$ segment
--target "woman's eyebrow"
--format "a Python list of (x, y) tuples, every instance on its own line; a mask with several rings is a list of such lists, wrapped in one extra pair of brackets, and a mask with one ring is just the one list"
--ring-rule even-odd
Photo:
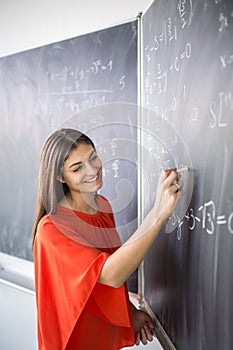
[[(82, 164), (82, 161), (80, 161), (78, 162), (73, 163), (68, 167), (71, 168), (74, 166), (76, 166)], [(97, 151), (94, 150), (90, 153), (89, 158), (90, 159), (92, 155)]]
[(70, 165), (69, 168), (73, 168), (71, 167), (79, 165), (83, 162), (79, 161), (81, 162), (76, 162)]

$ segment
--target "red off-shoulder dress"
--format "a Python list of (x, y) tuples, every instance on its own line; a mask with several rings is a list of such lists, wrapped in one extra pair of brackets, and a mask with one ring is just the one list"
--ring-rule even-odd
[(116, 229), (110, 204), (104, 197), (97, 195), (98, 212), (93, 215), (77, 212), (58, 205), (57, 214), (43, 217), (39, 223), (34, 245), (35, 282), (38, 320), (38, 350), (115, 350), (134, 345), (134, 334), (130, 304), (127, 289), (125, 284), (118, 288), (115, 288), (98, 283), (98, 278), (105, 262), (108, 258), (120, 245), (120, 240)]

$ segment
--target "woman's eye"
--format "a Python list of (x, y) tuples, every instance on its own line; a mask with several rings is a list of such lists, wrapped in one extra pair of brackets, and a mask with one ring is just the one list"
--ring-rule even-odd
[(77, 168), (73, 170), (73, 172), (77, 172), (82, 169), (82, 165)]
[(91, 159), (91, 161), (93, 161), (97, 159), (98, 157), (97, 153), (96, 155), (94, 155)]

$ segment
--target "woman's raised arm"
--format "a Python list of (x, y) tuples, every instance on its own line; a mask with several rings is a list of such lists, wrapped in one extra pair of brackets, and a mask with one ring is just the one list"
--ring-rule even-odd
[(153, 207), (146, 217), (143, 222), (127, 241), (115, 252), (107, 259), (103, 267), (98, 282), (117, 288), (122, 285), (137, 268), (144, 258), (160, 231), (164, 223), (174, 210), (178, 200), (181, 197), (182, 191), (178, 191), (178, 188), (182, 188), (182, 183), (179, 179), (178, 174), (174, 168), (169, 170), (164, 170), (161, 175), (158, 182), (156, 199)]

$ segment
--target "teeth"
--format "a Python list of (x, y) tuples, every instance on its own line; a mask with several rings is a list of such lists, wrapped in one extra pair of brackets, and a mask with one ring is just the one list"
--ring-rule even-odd
[(93, 179), (85, 181), (88, 183), (91, 183), (96, 181), (97, 180), (97, 176), (96, 175)]

